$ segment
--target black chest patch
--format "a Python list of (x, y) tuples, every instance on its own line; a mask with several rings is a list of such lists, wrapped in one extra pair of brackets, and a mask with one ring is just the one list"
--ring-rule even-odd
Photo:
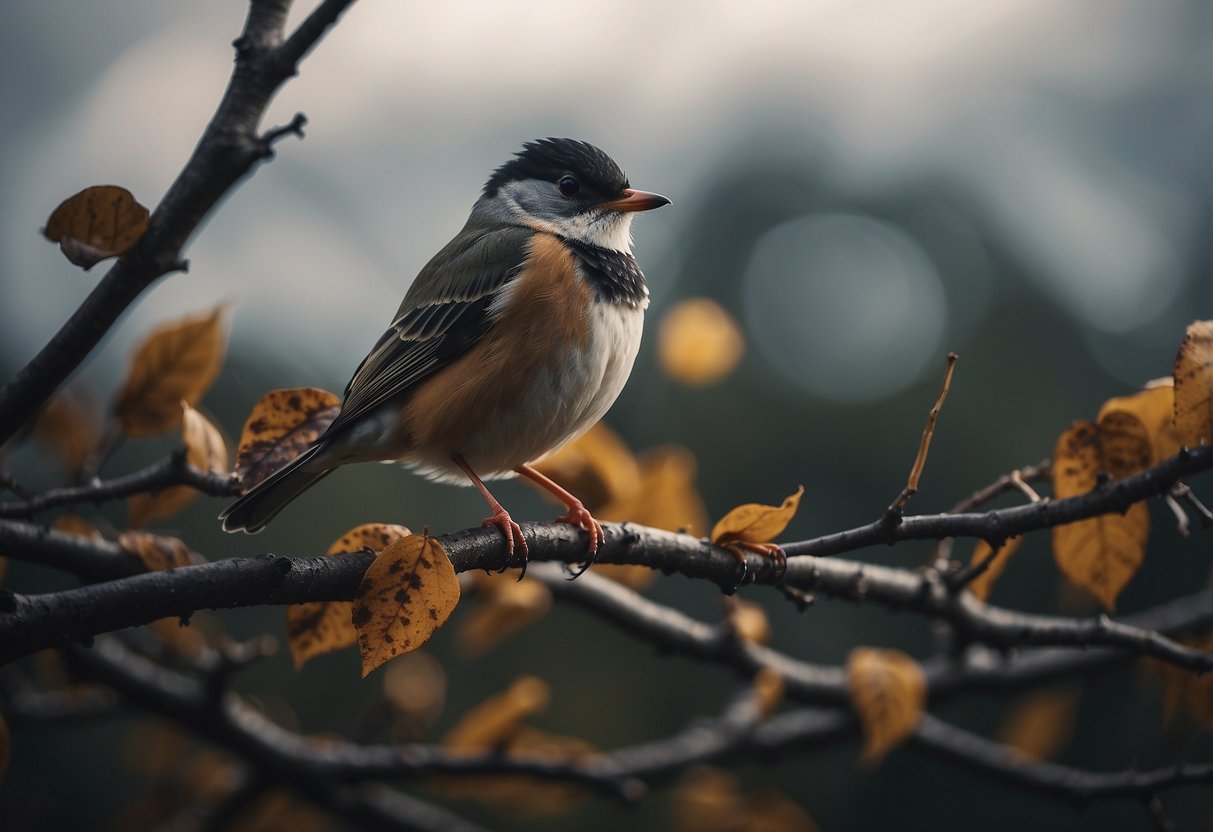
[(643, 274), (632, 255), (569, 239), (564, 239), (586, 278), (600, 300), (636, 308), (644, 306), (648, 298), (648, 291)]

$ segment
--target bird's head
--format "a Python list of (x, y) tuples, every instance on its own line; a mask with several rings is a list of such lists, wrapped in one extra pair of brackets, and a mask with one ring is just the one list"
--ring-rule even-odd
[(476, 210), (599, 247), (629, 252), (631, 247), (630, 225), (634, 212), (649, 210), (668, 204), (670, 200), (660, 195), (632, 189), (620, 167), (603, 151), (587, 142), (560, 138), (548, 138), (527, 143), (515, 157), (497, 169), (487, 182)]

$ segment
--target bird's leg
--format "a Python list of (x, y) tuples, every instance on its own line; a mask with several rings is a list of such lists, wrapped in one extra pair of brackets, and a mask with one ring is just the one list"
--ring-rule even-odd
[(513, 520), (508, 512), (491, 493), (484, 483), (468, 464), (461, 454), (455, 453), (451, 458), (466, 474), (488, 503), (492, 514), (482, 522), (482, 526), (496, 526), (501, 530), (505, 538), (507, 551), (506, 563), (500, 571), (504, 571), (508, 567), (516, 546), (520, 549), (523, 574), (525, 574), (528, 552), (528, 547), (519, 525)]
[(580, 570), (575, 573), (574, 577), (579, 576), (594, 562), (600, 542), (605, 542), (605, 535), (601, 524), (589, 511), (580, 500), (558, 484), (529, 465), (523, 464), (514, 469), (519, 474), (530, 479), (552, 494), (566, 506), (567, 513), (556, 518), (557, 522), (568, 523), (586, 530), (589, 534), (589, 556)]

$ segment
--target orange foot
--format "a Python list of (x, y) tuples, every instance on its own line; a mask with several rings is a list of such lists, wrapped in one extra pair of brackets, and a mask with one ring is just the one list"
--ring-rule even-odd
[(493, 514), (482, 522), (482, 527), (495, 526), (500, 529), (504, 536), (506, 544), (507, 554), (506, 562), (499, 571), (503, 572), (509, 567), (516, 547), (520, 549), (522, 564), (522, 574), (524, 575), (527, 567), (528, 547), (519, 524), (513, 521), (509, 513), (499, 505)]
[(741, 567), (741, 575), (737, 585), (743, 584), (748, 576), (748, 566), (746, 558), (746, 551), (774, 561), (777, 572), (776, 584), (782, 579), (787, 567), (787, 556), (777, 544), (771, 543), (754, 543), (742, 541), (732, 541), (721, 545), (737, 557)]
[(572, 578), (580, 577), (595, 561), (599, 545), (605, 542), (605, 535), (602, 525), (585, 507), (578, 499), (568, 506), (568, 512), (555, 518), (555, 522), (567, 523), (585, 530), (589, 535), (589, 544), (588, 557), (577, 570), (572, 571)]

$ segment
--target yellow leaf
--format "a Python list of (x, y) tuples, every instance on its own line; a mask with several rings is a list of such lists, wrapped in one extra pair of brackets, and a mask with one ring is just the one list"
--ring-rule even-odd
[(265, 394), (254, 407), (244, 425), (237, 453), (236, 470), (246, 488), (251, 488), (297, 456), (317, 439), (335, 418), (341, 407), (341, 399), (330, 392), (317, 388), (275, 389)]
[(140, 559), (148, 571), (154, 571), (191, 565), (193, 556), (186, 544), (177, 538), (134, 531), (124, 531), (118, 537), (118, 544), (130, 554)]
[[(296, 669), (301, 668), (306, 661), (317, 655), (342, 649), (355, 644), (356, 634), (352, 620), (352, 601), (319, 601), (290, 605), (286, 609), (286, 625), (288, 642)], [(331, 545), (325, 553), (330, 556), (367, 550), (379, 553), (390, 544), (411, 534), (410, 530), (402, 525), (371, 523), (354, 527)]]
[(409, 739), (419, 737), (423, 730), (433, 725), (441, 714), (445, 702), (447, 685), (445, 672), (440, 664), (434, 657), (423, 651), (416, 651), (400, 658), (389, 665), (384, 674), (383, 686), (386, 699), (396, 713), (409, 722)]
[(1175, 405), (1174, 415), (1176, 428), (1183, 445), (1192, 446), (1213, 442), (1213, 321), (1195, 321), (1188, 326), (1186, 336), (1180, 347), (1173, 370)]
[(737, 832), (744, 828), (745, 813), (737, 779), (732, 775), (716, 767), (700, 766), (688, 772), (674, 792), (675, 830), (679, 832)]
[(772, 714), (784, 697), (785, 685), (782, 675), (777, 671), (769, 667), (762, 667), (754, 677), (753, 687), (755, 698), (759, 713), (765, 718)]
[[(1091, 592), (1106, 609), (1113, 610), (1117, 597), (1141, 565), (1149, 529), (1149, 513), (1144, 503), (1135, 503), (1122, 515), (1103, 515), (1056, 527), (1052, 531), (1054, 555), (1059, 568), (1070, 582)], [(1059, 439), (1055, 448), (1053, 469), (1054, 497), (1061, 499), (1089, 492), (1096, 484), (1099, 471), (1105, 468), (1098, 429), (1091, 422), (1081, 421), (1073, 424)]]
[(1149, 432), (1144, 423), (1135, 414), (1122, 410), (1104, 410), (1097, 420), (1102, 468), (1112, 479), (1122, 479), (1144, 470), (1150, 466), (1153, 458), (1153, 448)]
[(157, 327), (136, 349), (125, 381), (115, 398), (112, 409), (122, 428), (129, 436), (140, 437), (160, 435), (182, 423), (181, 400), (195, 406), (213, 383), (222, 364), (226, 348), (222, 319), (227, 304), (221, 304), (208, 313), (183, 318)]
[[(640, 487), (641, 474), (637, 461), (621, 437), (604, 423), (599, 422), (581, 436), (538, 461), (534, 467), (578, 496), (595, 515), (601, 507), (611, 502), (631, 497)], [(551, 496), (546, 490), (540, 489), (542, 494)]]
[(1079, 691), (1075, 687), (1034, 693), (1020, 699), (1004, 717), (999, 732), (1000, 740), (1025, 759), (1036, 760), (1048, 759), (1063, 749), (1069, 740), (1073, 730), (1077, 700)]
[(926, 695), (926, 682), (920, 666), (912, 658), (897, 650), (866, 648), (855, 648), (849, 655), (846, 667), (851, 700), (858, 714), (865, 738), (865, 743), (861, 758), (868, 763), (876, 763), (913, 732), (924, 712)]
[(767, 644), (771, 636), (771, 626), (765, 611), (761, 605), (732, 596), (723, 596), (727, 614), (727, 620), (734, 633), (741, 641), (756, 644)]
[(669, 311), (661, 322), (658, 333), (658, 355), (661, 366), (668, 376), (691, 386), (706, 386), (720, 381), (736, 367), (745, 352), (745, 342), (740, 328), (734, 318), (715, 301), (705, 298), (696, 298), (680, 302)]
[[(219, 431), (206, 417), (183, 400), (180, 404), (183, 416), (182, 431), (187, 461), (197, 469), (214, 473), (225, 473), (227, 466), (228, 455), (226, 445)], [(193, 487), (181, 485), (168, 487), (157, 492), (134, 494), (128, 500), (131, 527), (140, 528), (155, 520), (173, 516), (191, 504), (199, 494)]]
[(43, 233), (48, 240), (59, 243), (62, 251), (71, 262), (86, 269), (105, 259), (123, 254), (131, 249), (145, 233), (149, 218), (148, 209), (136, 201), (132, 194), (124, 188), (112, 186), (91, 186), (63, 201), (49, 217)]
[(462, 651), (468, 656), (478, 656), (521, 628), (539, 619), (550, 609), (552, 602), (551, 593), (542, 583), (529, 579), (519, 581), (508, 575), (488, 575), (477, 573), (472, 578), (477, 587), (476, 602), (471, 613), (463, 618), (456, 633), (456, 639)]
[(749, 543), (766, 543), (781, 533), (796, 513), (804, 490), (803, 486), (799, 486), (797, 491), (786, 498), (780, 506), (770, 506), (759, 504), (744, 504), (733, 509), (714, 526), (711, 535), (712, 542), (719, 544), (734, 541)]
[(1108, 413), (1119, 411), (1129, 412), (1138, 418), (1147, 430), (1152, 448), (1152, 463), (1155, 464), (1177, 453), (1181, 444), (1174, 422), (1175, 397), (1173, 380), (1169, 377), (1148, 385), (1146, 389), (1127, 396), (1110, 399), (1101, 407), (1097, 421), (1102, 423)]
[(101, 434), (101, 414), (99, 405), (94, 396), (79, 385), (72, 385), (53, 398), (38, 417), (35, 428), (36, 437), (43, 444), (54, 451), (65, 463), (71, 473), (78, 473), (98, 445)]
[[(977, 597), (983, 601), (987, 601), (993, 585), (1002, 573), (1022, 542), (1022, 535), (1007, 538), (1000, 548), (996, 557), (989, 564), (986, 570), (969, 583), (967, 588)], [(979, 540), (970, 559), (970, 564), (975, 565), (985, 561), (993, 554), (993, 550), (988, 543), (983, 540)]]
[(517, 732), (523, 719), (547, 709), (550, 699), (549, 686), (540, 678), (529, 676), (523, 676), (514, 681), (505, 692), (489, 698), (463, 716), (455, 726), (443, 737), (441, 744), (450, 751), (474, 753), (503, 748)]
[(430, 536), (412, 534), (389, 544), (365, 572), (354, 602), (352, 617), (362, 657), (362, 673), (364, 677), (383, 663), (398, 655), (417, 649), (444, 623), (459, 600), (460, 588), (455, 572), (442, 546)]

